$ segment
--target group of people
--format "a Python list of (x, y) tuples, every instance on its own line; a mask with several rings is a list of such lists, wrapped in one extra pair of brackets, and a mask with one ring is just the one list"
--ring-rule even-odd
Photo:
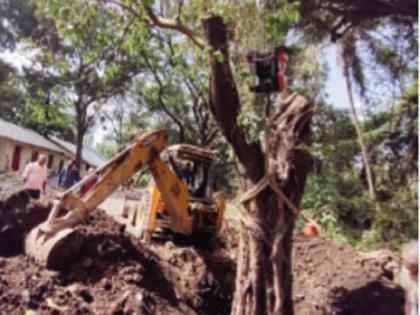
[[(23, 186), (32, 199), (39, 199), (41, 196), (46, 194), (46, 190), (48, 174), (46, 165), (47, 157), (41, 153), (36, 161), (28, 163), (25, 168), (22, 177)], [(61, 190), (66, 190), (80, 181), (80, 176), (79, 171), (75, 164), (74, 160), (69, 160), (64, 168), (63, 167), (59, 173), (58, 180), (58, 188)], [(87, 176), (89, 177), (81, 188), (79, 192), (80, 197), (83, 197), (93, 186), (97, 181), (98, 178), (94, 172), (94, 168), (90, 168)]]

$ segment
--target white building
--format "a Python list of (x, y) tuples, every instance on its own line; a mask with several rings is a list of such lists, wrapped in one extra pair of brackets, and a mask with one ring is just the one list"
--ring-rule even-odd
[[(48, 157), (47, 166), (50, 174), (57, 174), (65, 164), (67, 160), (75, 158), (76, 146), (72, 144), (56, 138), (49, 139), (31, 130), (23, 128), (0, 118), (0, 173), (11, 172), (21, 172), (28, 163), (37, 159), (39, 154), (44, 154)], [(81, 174), (90, 166), (96, 167), (103, 163), (104, 159), (90, 150), (84, 149), (82, 153), (82, 157)]]

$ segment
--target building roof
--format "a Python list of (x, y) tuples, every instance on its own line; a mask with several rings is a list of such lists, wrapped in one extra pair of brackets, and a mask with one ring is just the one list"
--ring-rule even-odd
[[(87, 163), (93, 166), (97, 167), (104, 163), (106, 161), (105, 159), (94, 152), (86, 148), (83, 148), (82, 153), (82, 160)], [(70, 153), (71, 155), (75, 156), (77, 147), (73, 144), (49, 135), (49, 139), (53, 142), (60, 146)]]
[[(16, 125), (10, 122), (8, 122), (0, 118), (0, 137), (1, 137), (38, 147), (40, 147), (57, 152), (66, 154), (72, 156), (76, 156), (76, 145), (57, 138), (52, 136), (45, 137), (33, 131)], [(87, 163), (96, 167), (105, 162), (106, 160), (94, 152), (86, 148), (82, 149), (82, 160)]]
[(36, 132), (16, 125), (12, 123), (6, 121), (0, 118), (0, 137), (1, 137), (27, 144), (40, 147), (57, 152), (64, 153), (66, 152), (57, 145), (48, 140), (44, 137)]

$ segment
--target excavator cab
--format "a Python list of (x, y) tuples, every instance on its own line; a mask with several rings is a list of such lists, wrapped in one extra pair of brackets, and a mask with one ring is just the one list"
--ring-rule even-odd
[(211, 151), (199, 148), (189, 145), (181, 144), (183, 145), (174, 145), (168, 148), (167, 153), (169, 157), (168, 158), (173, 169), (182, 181), (187, 184), (190, 195), (190, 199), (196, 199), (211, 202), (213, 193), (213, 178), (211, 170), (213, 157), (213, 153)]
[[(225, 205), (225, 201), (221, 194), (215, 194), (214, 187), (214, 178), (212, 170), (213, 155), (212, 151), (185, 144), (171, 145), (166, 151), (164, 159), (168, 162), (172, 170), (188, 189), (188, 216), (191, 233), (215, 233), (220, 229)], [(154, 235), (165, 233), (169, 230), (175, 230), (170, 227), (173, 223), (168, 214), (168, 210), (163, 197), (158, 187), (153, 183), (149, 189), (149, 196), (145, 198), (152, 201), (144, 203), (141, 212), (149, 212), (144, 217), (144, 221), (142, 237), (147, 241)]]

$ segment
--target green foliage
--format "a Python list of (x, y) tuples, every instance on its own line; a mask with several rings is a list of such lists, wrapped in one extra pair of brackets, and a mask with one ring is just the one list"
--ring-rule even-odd
[[(288, 1), (280, 0), (282, 1), (277, 1), (275, 5), (269, 3), (266, 7), (266, 14), (267, 14), (265, 26), (265, 30), (267, 38), (272, 41), (277, 41), (282, 38), (286, 38), (286, 37), (290, 30), (293, 26), (298, 20), (300, 16), (299, 9), (300, 4), (299, 1)], [(278, 44), (284, 44), (282, 41)]]
[(0, 117), (7, 120), (11, 121), (16, 122), (22, 119), (23, 113), (26, 109), (25, 104), (24, 93), (16, 87), (17, 76), (13, 68), (0, 60)]
[[(200, 145), (206, 147), (211, 147), (217, 135), (217, 131), (209, 109), (207, 95), (208, 82), (206, 65), (207, 59), (206, 53), (201, 53), (186, 40), (181, 42), (174, 36), (163, 34), (155, 35), (156, 41), (149, 43), (149, 47), (142, 57), (146, 66), (146, 71), (135, 80), (135, 93), (137, 97), (137, 112), (146, 119), (149, 127), (166, 129), (170, 137), (170, 142), (183, 142)], [(145, 111), (150, 114), (145, 117)]]
[(397, 191), (393, 191), (391, 197), (382, 207), (380, 212), (376, 215), (374, 224), (372, 229), (363, 233), (362, 238), (362, 245), (368, 248), (389, 247), (395, 250), (399, 249), (400, 245), (412, 239), (416, 239), (418, 234), (418, 189), (417, 182), (414, 182), (410, 188), (400, 187)]
[(338, 241), (349, 243), (364, 250), (386, 247), (397, 250), (401, 244), (411, 238), (416, 238), (418, 233), (417, 184), (418, 180), (417, 165), (417, 153), (418, 121), (417, 116), (418, 100), (417, 84), (415, 84), (404, 93), (399, 104), (389, 110), (372, 115), (362, 125), (371, 150), (370, 154), (380, 211), (373, 210), (368, 195), (361, 162), (360, 150), (357, 141), (356, 134), (348, 114), (323, 104), (314, 124), (314, 143), (311, 150), (314, 157), (314, 169), (308, 180), (302, 207), (321, 224), (326, 235)]
[(63, 111), (64, 106), (61, 104), (53, 104), (37, 103), (36, 100), (29, 100), (30, 113), (23, 118), (23, 124), (43, 134), (52, 134), (70, 142), (75, 142), (74, 120), (71, 115)]
[(107, 143), (106, 141), (106, 143), (102, 143), (97, 145), (95, 149), (105, 158), (108, 159), (110, 159), (115, 156), (118, 152), (118, 148), (116, 144)]
[(234, 192), (238, 190), (237, 175), (239, 175), (235, 172), (234, 161), (234, 155), (231, 147), (224, 141), (218, 140), (217, 147), (213, 167), (215, 182), (218, 191), (221, 191), (228, 194)]
[(35, 15), (35, 6), (33, 2), (26, 0), (2, 0), (0, 3), (0, 20), (2, 21), (0, 24), (0, 50), (7, 48), (11, 49), (15, 48), (17, 43), (19, 43), (21, 39), (31, 36), (37, 36), (39, 32), (33, 32), (39, 27), (38, 21)]
[(325, 5), (322, 1), (312, 0), (300, 1), (299, 11), (301, 16), (297, 24), (307, 42), (316, 43), (324, 42), (329, 40), (341, 48), (341, 54), (350, 67), (350, 74), (360, 95), (364, 97), (364, 101), (373, 105), (383, 104), (387, 99), (391, 98), (396, 90), (399, 94), (410, 85), (417, 76), (418, 50), (418, 16), (417, 12), (418, 4), (416, 0), (377, 0), (374, 6), (379, 10), (372, 10), (372, 4), (368, 1), (334, 1), (329, 5)]
[(137, 176), (134, 182), (136, 186), (143, 187), (147, 187), (150, 183), (152, 179), (151, 175), (149, 174), (142, 174), (138, 176)]
[(264, 116), (264, 97), (258, 95), (256, 96), (252, 96), (250, 100), (244, 101), (242, 105), (243, 111), (239, 114), (238, 119), (238, 124), (242, 127), (245, 132), (246, 137), (248, 142), (256, 141), (262, 138), (266, 133), (268, 131), (266, 123), (266, 119)]
[(72, 117), (66, 110), (66, 105), (62, 103), (57, 99), (51, 99), (49, 92), (51, 85), (47, 84), (41, 78), (27, 77), (19, 75), (10, 67), (0, 61), (0, 117), (6, 120), (37, 131), (43, 134), (53, 134), (69, 141), (74, 141), (74, 125)]

